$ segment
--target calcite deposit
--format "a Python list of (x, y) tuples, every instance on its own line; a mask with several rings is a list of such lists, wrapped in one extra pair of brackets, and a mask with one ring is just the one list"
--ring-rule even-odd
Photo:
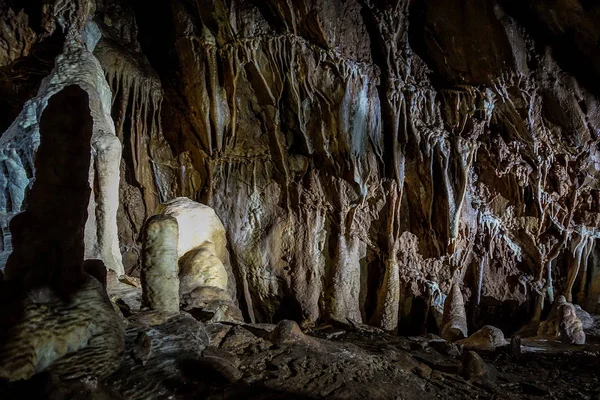
[(141, 277), (143, 292), (143, 305), (157, 311), (174, 312), (179, 311), (179, 288), (178, 255), (177, 251), (179, 238), (177, 220), (171, 216), (158, 215), (149, 219), (146, 224), (144, 237), (143, 262)]
[[(1, 323), (16, 329), (11, 342), (0, 333), (0, 344), (14, 349), (49, 348), (28, 331), (28, 318), (50, 321), (66, 309), (107, 311), (99, 321), (60, 321), (61, 349), (38, 366), (30, 355), (17, 376), (36, 380), (39, 391), (138, 398), (259, 398), (263, 395), (346, 398), (443, 397), (573, 397), (559, 382), (578, 381), (581, 397), (596, 395), (587, 370), (594, 366), (600, 307), (600, 5), (588, 0), (166, 0), (0, 0), (0, 309)], [(112, 331), (106, 369), (88, 368), (89, 376), (69, 382), (51, 369), (72, 352), (86, 351), (80, 331), (94, 336)], [(552, 372), (537, 372), (516, 360), (533, 360)], [(18, 399), (29, 387), (11, 383), (7, 389)], [(79, 100), (56, 106), (64, 93)], [(154, 378), (138, 386), (134, 382), (146, 374)], [(577, 376), (559, 366), (576, 364)], [(461, 351), (464, 345), (483, 354)]]

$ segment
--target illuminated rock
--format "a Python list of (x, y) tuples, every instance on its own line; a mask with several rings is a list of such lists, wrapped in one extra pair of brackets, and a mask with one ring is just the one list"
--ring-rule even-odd
[(468, 336), (468, 330), (464, 302), (460, 287), (459, 285), (454, 284), (445, 302), (441, 330), (441, 337), (449, 341), (453, 341), (463, 339)]
[(157, 215), (149, 219), (146, 224), (143, 254), (142, 279), (142, 287), (143, 291), (142, 298), (143, 305), (158, 311), (179, 312), (179, 288), (177, 244), (178, 240), (178, 225), (175, 218), (163, 215)]
[(229, 261), (225, 228), (212, 208), (187, 198), (176, 198), (158, 206), (157, 213), (175, 218), (178, 224), (178, 230), (179, 240), (177, 248), (180, 261), (180, 275), (182, 282), (182, 293), (188, 293), (198, 286), (214, 286), (228, 291), (233, 299), (235, 296), (235, 284), (229, 285), (229, 282), (235, 282)]
[(215, 245), (211, 242), (205, 242), (203, 245), (186, 253), (179, 261), (180, 290), (181, 294), (186, 294), (191, 292), (198, 287), (203, 286), (217, 287), (226, 291), (228, 286), (227, 283), (227, 273), (223, 264), (216, 254)]

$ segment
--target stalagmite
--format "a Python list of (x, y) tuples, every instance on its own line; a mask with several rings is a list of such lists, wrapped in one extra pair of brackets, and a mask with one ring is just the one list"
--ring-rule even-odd
[(578, 317), (574, 306), (565, 299), (564, 296), (560, 296), (557, 301), (559, 306), (558, 307), (557, 319), (558, 329), (558, 337), (560, 341), (564, 343), (581, 345), (585, 344), (586, 338), (581, 321)]
[(219, 288), (227, 291), (228, 284), (228, 279), (226, 270), (223, 264), (216, 255), (215, 245), (208, 241), (206, 244), (188, 252), (179, 260), (180, 294), (186, 294), (201, 286), (209, 286)]
[[(158, 214), (175, 218), (178, 224), (178, 230), (179, 240), (177, 248), (178, 259), (182, 259), (183, 266), (181, 271), (183, 282), (182, 293), (187, 293), (193, 290), (193, 286), (203, 286), (203, 279), (212, 279), (215, 286), (225, 290), (230, 294), (231, 298), (235, 299), (236, 287), (231, 283), (235, 282), (230, 263), (225, 228), (213, 209), (207, 206), (186, 198), (175, 198), (159, 206), (157, 210)], [(193, 283), (194, 278), (198, 281)], [(205, 263), (210, 261), (210, 265)], [(208, 278), (210, 274), (213, 278)]]
[(142, 274), (143, 304), (153, 310), (168, 312), (179, 312), (179, 292), (178, 255), (177, 251), (179, 234), (177, 220), (173, 217), (162, 215), (158, 215), (151, 218), (146, 222), (144, 240)]
[(568, 302), (573, 302), (573, 288), (575, 281), (579, 275), (581, 270), (585, 273), (587, 269), (587, 262), (594, 244), (594, 238), (585, 236), (582, 234), (579, 240), (572, 250), (573, 255), (573, 259), (569, 268), (567, 284), (565, 290), (565, 297)]
[[(84, 228), (90, 195), (88, 177), (92, 132), (92, 120), (87, 93), (77, 86), (68, 86), (57, 94), (51, 97), (40, 121), (41, 142), (36, 155), (35, 164), (38, 174), (30, 195), (27, 210), (11, 220), (14, 248), (6, 267), (6, 279), (0, 290), (9, 306), (0, 309), (0, 377), (10, 381), (28, 379), (41, 371), (49, 371), (62, 379), (70, 379), (92, 376), (102, 378), (114, 371), (120, 364), (124, 343), (124, 330), (101, 282), (84, 272)], [(106, 268), (100, 261), (99, 268)]]
[(387, 232), (388, 238), (388, 252), (386, 266), (386, 270), (380, 290), (376, 313), (375, 316), (379, 319), (378, 324), (382, 329), (392, 332), (397, 331), (398, 327), (398, 322), (400, 302), (400, 282), (399, 267), (397, 257), (400, 245), (399, 211), (402, 194), (401, 189), (399, 192), (397, 184), (394, 181), (390, 186), (390, 191), (388, 199), (389, 204), (388, 215), (388, 227)]
[(454, 284), (446, 300), (444, 307), (444, 312), (441, 329), (441, 337), (449, 341), (455, 341), (468, 337), (468, 331), (466, 315), (463, 297), (459, 284)]
[(93, 164), (90, 172), (91, 178), (90, 182), (95, 182), (97, 189), (88, 209), (88, 221), (86, 227), (86, 259), (100, 258), (115, 272), (119, 275), (123, 275), (125, 271), (122, 264), (117, 227), (115, 220), (119, 203), (119, 168), (121, 157), (121, 142), (114, 134), (101, 132), (92, 137), (92, 149)]

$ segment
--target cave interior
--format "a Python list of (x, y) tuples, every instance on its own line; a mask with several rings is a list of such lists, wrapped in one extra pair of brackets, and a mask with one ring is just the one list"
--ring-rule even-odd
[(599, 399), (600, 391), (600, 2), (583, 0), (0, 0), (0, 399), (424, 399)]

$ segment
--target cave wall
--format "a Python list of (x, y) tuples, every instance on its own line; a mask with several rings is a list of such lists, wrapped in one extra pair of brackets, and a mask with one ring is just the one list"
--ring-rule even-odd
[[(592, 312), (598, 308), (598, 253), (600, 193), (597, 175), (600, 169), (598, 84), (600, 64), (595, 44), (599, 34), (598, 7), (584, 1), (559, 1), (548, 5), (541, 1), (481, 0), (309, 0), (289, 1), (215, 0), (148, 2), (137, 0), (96, 0), (91, 15), (102, 36), (94, 50), (112, 94), (112, 120), (123, 147), (118, 218), (120, 247), (126, 270), (134, 275), (138, 269), (142, 225), (160, 203), (176, 196), (186, 196), (213, 206), (226, 227), (240, 301), (249, 320), (269, 321), (283, 318), (366, 322), (392, 330), (427, 323), (427, 304), (448, 294), (453, 283), (460, 283), (472, 324), (494, 323), (509, 330), (539, 314), (559, 293), (568, 295)], [(29, 35), (21, 35), (20, 46), (0, 47), (4, 64), (27, 54)], [(27, 30), (19, 4), (8, 4), (15, 11), (7, 17), (16, 29)]]

